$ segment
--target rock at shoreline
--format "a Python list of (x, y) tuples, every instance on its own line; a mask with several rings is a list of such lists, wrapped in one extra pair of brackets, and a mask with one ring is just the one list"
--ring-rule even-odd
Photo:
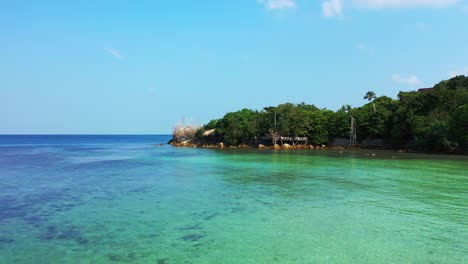
[[(293, 145), (286, 143), (281, 145), (275, 144), (273, 146), (269, 145), (262, 144), (254, 145), (242, 144), (234, 146), (229, 146), (222, 142), (214, 143), (214, 142), (210, 144), (206, 142), (198, 142), (191, 140), (185, 140), (181, 142), (177, 142), (174, 140), (169, 144), (175, 147), (180, 147), (203, 148), (217, 148), (222, 149), (226, 148), (239, 149), (251, 148), (264, 149), (286, 149), (290, 150), (311, 149), (311, 150), (315, 149), (319, 150), (324, 149), (324, 150), (329, 148), (325, 145), (315, 145), (317, 146), (304, 144)], [(154, 148), (160, 144), (153, 144)]]

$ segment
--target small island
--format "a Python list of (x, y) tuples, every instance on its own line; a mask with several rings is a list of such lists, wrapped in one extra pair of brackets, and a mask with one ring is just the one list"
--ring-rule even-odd
[(336, 111), (320, 109), (313, 105), (304, 103), (296, 104), (288, 103), (265, 107), (261, 110), (244, 109), (228, 113), (220, 119), (215, 119), (202, 126), (180, 123), (173, 129), (173, 137), (169, 143), (174, 146), (186, 147), (229, 148), (244, 148), (255, 147), (260, 149), (267, 148), (303, 149), (346, 148), (365, 148), (388, 149), (419, 152), (438, 153), (468, 154), (468, 77), (462, 75), (441, 82), (431, 88), (421, 88), (416, 91), (400, 92), (396, 100), (386, 96), (378, 96), (372, 91), (367, 92), (363, 98), (369, 102), (359, 108), (345, 105)]

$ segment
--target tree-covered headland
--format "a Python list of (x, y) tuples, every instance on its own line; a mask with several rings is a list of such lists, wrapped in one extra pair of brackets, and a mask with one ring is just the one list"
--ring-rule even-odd
[(450, 153), (459, 153), (468, 154), (468, 76), (458, 76), (449, 80), (443, 81), (431, 88), (408, 92), (399, 92), (397, 100), (384, 96), (377, 96), (374, 92), (370, 91), (362, 98), (368, 102), (359, 108), (345, 105), (336, 111), (325, 109), (320, 109), (313, 105), (304, 103), (296, 104), (288, 103), (265, 107), (261, 110), (244, 109), (234, 112), (227, 113), (224, 117), (214, 120), (199, 128), (189, 137), (175, 137), (175, 141), (190, 140), (197, 144), (203, 144), (209, 141), (221, 142), (227, 146), (250, 145), (250, 146), (283, 144), (300, 145), (330, 145), (340, 139), (342, 144), (359, 146), (365, 141), (380, 142), (383, 147), (395, 149), (404, 149), (425, 152)]

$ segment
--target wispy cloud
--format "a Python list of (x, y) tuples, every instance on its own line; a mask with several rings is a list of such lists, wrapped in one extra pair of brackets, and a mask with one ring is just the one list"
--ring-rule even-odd
[(122, 59), (123, 57), (121, 53), (116, 49), (112, 47), (104, 47), (104, 50), (110, 54), (114, 57), (118, 59)]
[[(468, 11), (468, 7), (463, 4), (463, 0), (322, 0), (322, 12), (324, 16), (328, 18), (335, 17), (342, 17), (344, 12), (343, 3), (348, 4), (349, 2), (349, 6), (359, 9), (372, 9), (376, 10), (387, 9), (398, 9), (421, 8), (442, 8), (452, 6), (458, 6), (462, 12)], [(426, 25), (419, 25), (427, 31)], [(264, 0), (258, 0), (261, 1), (266, 1)]]
[(468, 67), (464, 67), (466, 68), (462, 68), (450, 71), (448, 75), (452, 78), (457, 76), (462, 75), (468, 76)]
[(341, 0), (327, 0), (329, 1), (324, 1), (322, 4), (322, 11), (324, 16), (327, 17), (337, 17), (342, 16), (343, 9), (342, 6)]
[(296, 4), (294, 0), (258, 0), (258, 2), (266, 6), (266, 8), (271, 9), (285, 9), (292, 8), (296, 6)]
[(360, 43), (357, 45), (357, 49), (364, 53), (365, 53), (369, 55), (373, 55), (375, 54), (375, 50), (372, 48), (362, 43)]
[(398, 74), (394, 74), (393, 76), (392, 74), (392, 80), (397, 83), (414, 85), (418, 85), (422, 84), (422, 83), (417, 76), (413, 75), (406, 76), (402, 76)]
[(456, 4), (460, 2), (460, 0), (352, 0), (353, 5), (357, 7), (364, 8), (380, 9), (389, 8), (421, 8), (430, 7), (434, 8), (445, 7)]

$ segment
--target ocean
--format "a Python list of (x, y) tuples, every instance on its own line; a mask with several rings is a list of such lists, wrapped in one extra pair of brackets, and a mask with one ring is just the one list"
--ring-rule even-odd
[(0, 263), (248, 263), (468, 263), (468, 156), (414, 154), (376, 151), (290, 150), (224, 149), (177, 148), (167, 145), (168, 135), (123, 136), (119, 135), (66, 135), (28, 136), (2, 135), (0, 139)]

